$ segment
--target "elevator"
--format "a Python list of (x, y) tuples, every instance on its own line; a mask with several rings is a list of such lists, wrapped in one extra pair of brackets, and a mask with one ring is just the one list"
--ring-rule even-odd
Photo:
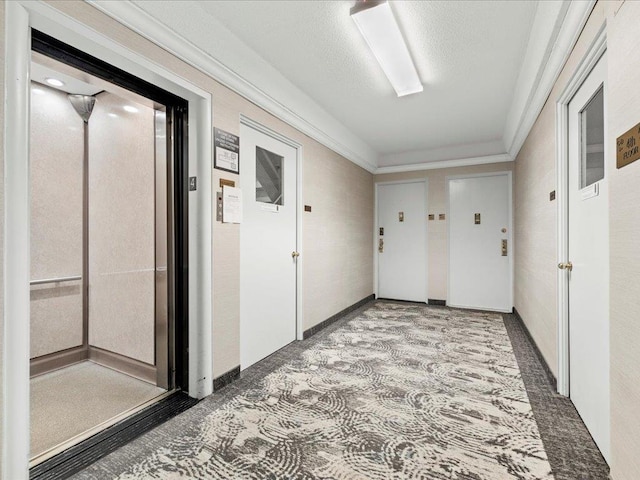
[(186, 284), (186, 217), (185, 177), (186, 143), (183, 133), (186, 115), (186, 102), (40, 33), (34, 32), (31, 72), (30, 220), (31, 296), (30, 306), (31, 440), (30, 462), (33, 466), (96, 434), (185, 386), (187, 377)]

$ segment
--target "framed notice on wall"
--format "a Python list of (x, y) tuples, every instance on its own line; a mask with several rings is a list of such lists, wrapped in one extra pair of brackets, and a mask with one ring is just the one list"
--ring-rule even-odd
[(235, 135), (220, 129), (214, 127), (214, 168), (234, 173), (239, 174), (239, 137)]

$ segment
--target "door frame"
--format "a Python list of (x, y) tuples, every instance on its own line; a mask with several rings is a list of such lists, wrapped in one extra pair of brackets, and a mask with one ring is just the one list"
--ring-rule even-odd
[[(603, 23), (595, 37), (556, 102), (556, 150), (557, 196), (557, 263), (567, 262), (569, 254), (569, 188), (568, 184), (569, 170), (569, 103), (607, 49), (606, 23)], [(557, 390), (560, 395), (570, 396), (569, 365), (570, 344), (569, 339), (569, 279), (564, 270), (557, 269), (557, 302), (558, 306), (557, 315), (557, 350), (558, 354), (557, 377)]]
[(240, 124), (253, 129), (293, 148), (296, 152), (296, 251), (301, 254), (296, 260), (296, 291), (295, 295), (296, 309), (296, 317), (295, 322), (296, 340), (303, 340), (303, 271), (304, 258), (303, 243), (303, 227), (302, 229), (304, 207), (302, 199), (303, 189), (303, 145), (283, 135), (260, 123), (243, 114), (240, 114)]
[(212, 294), (211, 215), (212, 101), (211, 94), (137, 53), (44, 3), (19, 0), (5, 3), (5, 116), (4, 133), (5, 190), (4, 213), (4, 259), (2, 363), (3, 382), (2, 429), (2, 478), (28, 478), (29, 449), (29, 376), (30, 260), (29, 140), (30, 104), (29, 89), (32, 27), (187, 100), (189, 106), (188, 143), (188, 175), (200, 177), (200, 189), (189, 194), (188, 215), (189, 286), (188, 300), (189, 358), (189, 396), (201, 398), (213, 392), (212, 373)]
[[(379, 186), (398, 184), (424, 183), (425, 189), (425, 211), (428, 217), (429, 192), (428, 187), (428, 176), (421, 178), (409, 179), (403, 180), (375, 182), (374, 197), (374, 221), (373, 244), (373, 250), (374, 282), (373, 289), (375, 298), (378, 298), (379, 288), (379, 263), (378, 242), (379, 232), (378, 203), (379, 197), (378, 192)], [(428, 223), (428, 219), (424, 218), (426, 243), (425, 247), (426, 253), (426, 260), (424, 269), (425, 279), (425, 303), (428, 303), (429, 289), (429, 240), (428, 236), (429, 232)]]
[(445, 178), (447, 233), (447, 244), (448, 248), (447, 261), (447, 304), (449, 304), (451, 287), (451, 233), (450, 210), (450, 180), (478, 178), (496, 176), (506, 176), (508, 180), (508, 215), (509, 223), (507, 235), (509, 253), (509, 304), (512, 308), (502, 313), (512, 313), (514, 302), (514, 276), (515, 278), (514, 265), (515, 251), (513, 225), (514, 227), (513, 208), (513, 171), (503, 171), (476, 173), (453, 175), (447, 175)]

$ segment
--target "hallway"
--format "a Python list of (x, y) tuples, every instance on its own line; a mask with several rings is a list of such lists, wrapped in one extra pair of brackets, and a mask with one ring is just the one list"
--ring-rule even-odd
[[(304, 342), (295, 342), (243, 372), (242, 378), (183, 414), (89, 467), (74, 478), (167, 478), (177, 475), (192, 478), (371, 478), (569, 479), (582, 472), (592, 479), (606, 478), (606, 466), (594, 446), (583, 441), (589, 435), (567, 408), (544, 382), (545, 374), (514, 316), (468, 311), (406, 303), (377, 301), (366, 305)], [(552, 435), (544, 419), (553, 419), (556, 429)]]

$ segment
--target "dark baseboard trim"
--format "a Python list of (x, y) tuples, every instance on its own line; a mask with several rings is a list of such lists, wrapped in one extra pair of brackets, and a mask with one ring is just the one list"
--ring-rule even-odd
[(312, 327), (308, 329), (303, 332), (303, 339), (305, 340), (333, 323), (349, 313), (374, 300), (376, 295), (372, 294), (350, 306), (325, 320)]
[(172, 395), (128, 418), (110, 427), (82, 442), (47, 460), (31, 468), (30, 475), (30, 480), (55, 480), (68, 478), (136, 438), (195, 405), (199, 401), (182, 392), (177, 392)]
[(64, 367), (87, 360), (88, 356), (88, 351), (86, 346), (81, 345), (71, 348), (34, 358), (30, 360), (30, 377), (33, 377), (45, 374)]
[(555, 391), (557, 391), (557, 380), (537, 345), (530, 332), (516, 308), (514, 306), (513, 311), (514, 316), (521, 326), (533, 348), (533, 349), (541, 364), (550, 383)]
[(411, 300), (407, 300), (397, 299), (382, 297), (377, 297), (377, 300), (402, 304), (422, 305), (426, 305), (428, 303), (426, 302), (417, 301)]
[(428, 305), (446, 306), (446, 300), (434, 299), (428, 299)]
[(240, 377), (240, 367), (239, 365), (234, 368), (223, 374), (217, 377), (213, 381), (213, 390), (216, 391), (222, 388), (236, 380)]
[(93, 346), (89, 346), (88, 358), (93, 362), (98, 364), (121, 372), (150, 383), (156, 384), (157, 380), (157, 370), (155, 366), (143, 362), (126, 356), (109, 351)]

